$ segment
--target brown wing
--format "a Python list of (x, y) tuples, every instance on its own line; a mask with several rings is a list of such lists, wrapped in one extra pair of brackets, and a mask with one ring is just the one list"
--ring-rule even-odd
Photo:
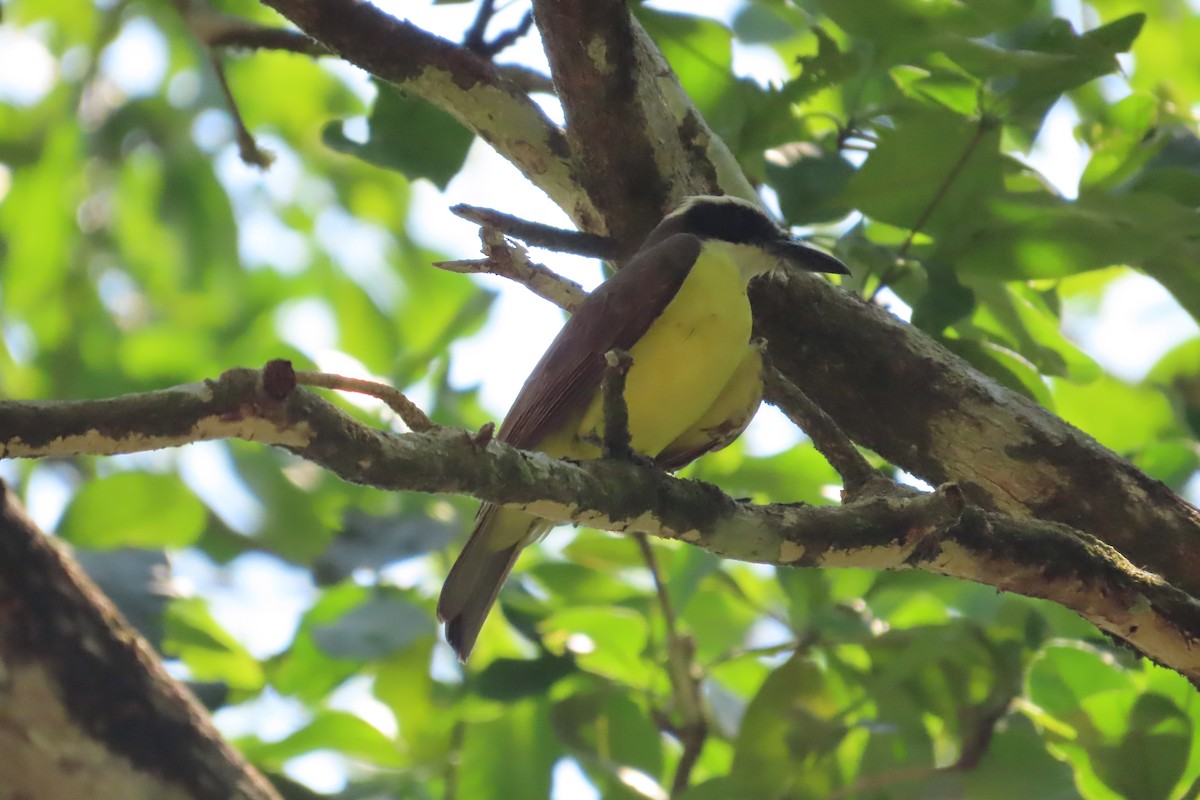
[(588, 404), (600, 386), (604, 369), (604, 354), (613, 348), (628, 349), (635, 344), (674, 297), (700, 252), (701, 240), (688, 234), (678, 234), (636, 253), (627, 265), (588, 296), (565, 325), (526, 380), (498, 433), (498, 439), (523, 448), (536, 448), (543, 438)]

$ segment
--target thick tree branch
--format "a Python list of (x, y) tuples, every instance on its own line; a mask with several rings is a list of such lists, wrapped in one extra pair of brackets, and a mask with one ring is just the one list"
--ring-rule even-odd
[(279, 800), (275, 790), (215, 731), (205, 711), (184, 687), (166, 673), (158, 657), (84, 574), (25, 515), (13, 494), (0, 482), (0, 665), (0, 749), (4, 762), (0, 770), (0, 794), (12, 798), (152, 797), (173, 800)]
[(1194, 681), (1200, 681), (1200, 602), (1160, 578), (1135, 567), (1108, 545), (1066, 526), (963, 507), (963, 494), (954, 487), (923, 495), (875, 493), (843, 506), (755, 505), (735, 501), (709, 484), (676, 479), (650, 466), (611, 460), (570, 463), (451, 429), (393, 435), (365, 426), (301, 388), (280, 399), (264, 390), (263, 370), (230, 370), (216, 380), (116, 399), (73, 402), (0, 402), (0, 456), (21, 457), (132, 452), (175, 446), (202, 439), (240, 438), (283, 447), (351, 481), (390, 490), (469, 494), (484, 501), (519, 507), (552, 521), (680, 539), (726, 558), (778, 565), (924, 569), (1058, 602)]
[(568, 141), (579, 168), (579, 180), (601, 215), (602, 223), (585, 229), (609, 234), (631, 252), (668, 209), (687, 195), (725, 193), (751, 198), (757, 197), (726, 146), (699, 115), (655, 45), (629, 12), (628, 4), (619, 0), (534, 0), (534, 11), (566, 116)]
[[(1200, 595), (1200, 512), (1164, 486), (1039, 405), (1000, 386), (919, 331), (885, 311), (812, 276), (795, 274), (754, 283), (751, 288), (757, 335), (766, 337), (774, 365), (819, 405), (850, 438), (931, 484), (958, 483), (972, 504), (1013, 515), (1062, 522), (1107, 542), (1140, 567), (1153, 571), (1193, 595)], [(768, 392), (768, 401), (787, 406), (788, 401), (777, 392)]]

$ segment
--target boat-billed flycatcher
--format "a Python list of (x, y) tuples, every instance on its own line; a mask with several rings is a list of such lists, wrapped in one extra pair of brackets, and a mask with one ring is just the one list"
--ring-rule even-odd
[[(754, 204), (732, 197), (692, 197), (661, 221), (627, 265), (588, 296), (563, 328), (525, 382), (496, 436), (500, 441), (560, 458), (589, 459), (601, 457), (604, 413), (601, 386), (608, 350), (627, 350), (634, 360), (626, 377), (625, 396), (632, 449), (671, 470), (730, 443), (744, 430), (762, 399), (761, 354), (751, 339), (751, 311), (746, 292), (749, 279), (784, 265), (817, 272), (849, 274), (838, 259), (794, 239)], [(525, 512), (484, 503), (479, 510), (473, 532), (446, 579), (437, 608), (448, 641), (461, 660), (465, 660), (502, 585), (523, 547), (542, 536), (553, 524)]]

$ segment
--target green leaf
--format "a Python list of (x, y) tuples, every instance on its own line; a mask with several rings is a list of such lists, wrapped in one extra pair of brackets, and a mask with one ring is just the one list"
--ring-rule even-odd
[(686, 608), (705, 578), (721, 569), (721, 559), (706, 551), (692, 547), (680, 548), (670, 568), (666, 570), (667, 595), (677, 614)]
[(313, 562), (313, 574), (321, 584), (336, 583), (360, 569), (378, 570), (392, 563), (442, 549), (454, 539), (458, 527), (444, 521), (420, 514), (398, 518), (394, 516), (373, 516), (357, 512), (348, 514), (342, 531)]
[(1157, 156), (1168, 139), (1154, 133), (1158, 122), (1159, 99), (1148, 93), (1134, 93), (1109, 109), (1114, 124), (1101, 129), (1108, 135), (1098, 141), (1089, 142), (1091, 155), (1080, 181), (1081, 190), (1113, 189), (1140, 175), (1145, 166)]
[(949, 68), (923, 68), (907, 65), (894, 66), (890, 73), (900, 90), (907, 96), (927, 104), (935, 104), (964, 117), (971, 117), (980, 111), (981, 85), (977, 79), (951, 64)]
[(1081, 708), (1083, 701), (1099, 693), (1130, 691), (1132, 687), (1128, 676), (1117, 667), (1109, 656), (1091, 648), (1075, 645), (1055, 645), (1044, 650), (1031, 665), (1027, 679), (1028, 697), (1046, 711), (1068, 723), (1075, 724), (1083, 720)]
[[(646, 796), (645, 791), (630, 792), (634, 788), (648, 780), (656, 783), (662, 779), (664, 765), (662, 737), (648, 710), (619, 687), (605, 687), (595, 691), (576, 691), (555, 705), (551, 713), (551, 720), (560, 742), (574, 754), (598, 783), (610, 786), (605, 796)], [(635, 770), (642, 775), (630, 775), (629, 770)]]
[(974, 292), (980, 301), (979, 311), (973, 320), (974, 324), (998, 337), (1034, 365), (1043, 375), (1067, 377), (1080, 385), (1099, 378), (1101, 367), (1065, 336), (1060, 329), (1061, 321), (1046, 303), (1045, 297), (1027, 285), (980, 283)]
[(880, 131), (878, 144), (860, 170), (854, 175), (841, 199), (873, 218), (908, 230), (919, 224), (921, 231), (936, 238), (948, 237), (958, 241), (967, 237), (976, 226), (980, 208), (1001, 190), (1000, 126), (987, 121), (973, 121), (946, 111), (931, 108), (897, 117), (895, 128)]
[(304, 615), (291, 645), (286, 652), (272, 660), (269, 678), (273, 686), (282, 694), (295, 696), (304, 701), (313, 702), (324, 697), (344, 680), (361, 669), (361, 662), (351, 659), (332, 656), (316, 645), (313, 634), (315, 628), (328, 625), (369, 600), (369, 590), (364, 587), (344, 583), (324, 590), (318, 599)]
[(1055, 409), (1055, 399), (1035, 366), (1016, 353), (992, 342), (981, 342), (963, 339), (941, 339), (942, 345), (966, 360), (975, 368), (1007, 388), (1025, 396), (1050, 409)]
[(203, 505), (175, 475), (124, 472), (87, 482), (74, 496), (65, 513), (58, 532), (67, 540), (78, 546), (105, 549), (120, 547), (183, 547), (195, 541), (204, 529), (206, 513)]
[[(734, 79), (730, 72), (732, 61), (732, 34), (725, 26), (712, 20), (687, 14), (666, 13), (638, 4), (633, 7), (638, 19), (657, 44), (690, 97), (711, 125), (720, 98)], [(736, 110), (727, 109), (719, 114), (725, 117), (738, 114)]]
[(435, 632), (436, 628), (429, 612), (402, 595), (379, 593), (331, 623), (314, 626), (311, 630), (312, 640), (323, 652), (336, 657), (364, 661), (375, 660), (403, 649), (416, 640)]
[(268, 743), (241, 742), (241, 746), (247, 756), (260, 765), (279, 770), (288, 759), (319, 750), (331, 750), (352, 758), (385, 767), (398, 767), (404, 763), (396, 742), (362, 719), (348, 712), (335, 710), (322, 710), (306, 725), (278, 742)]
[(827, 794), (837, 780), (832, 772), (818, 768), (822, 757), (832, 753), (847, 733), (845, 725), (837, 720), (837, 708), (828, 683), (820, 668), (812, 662), (797, 655), (772, 672), (748, 707), (734, 744), (735, 750), (730, 777), (734, 779), (745, 797), (777, 797), (795, 782), (810, 786), (823, 786)]
[(804, 143), (798, 143), (770, 151), (766, 164), (766, 178), (778, 194), (780, 206), (784, 216), (790, 223), (801, 225), (831, 222), (842, 218), (850, 212), (850, 206), (839, 200), (856, 170), (841, 156)]
[(1155, 800), (1171, 796), (1183, 775), (1194, 733), (1190, 719), (1169, 698), (1156, 694), (1140, 694), (1133, 707), (1126, 731), (1117, 746), (1098, 746), (1092, 754), (1092, 764), (1098, 775), (1125, 799), (1132, 800)]
[(375, 81), (378, 95), (368, 121), (369, 136), (365, 142), (359, 143), (347, 138), (339, 121), (326, 124), (322, 134), (325, 144), (338, 152), (355, 156), (377, 166), (398, 171), (411, 180), (427, 178), (442, 190), (461, 168), (474, 135), (446, 112), (424, 100), (412, 97), (388, 83)]
[(165, 635), (163, 650), (185, 663), (194, 679), (202, 681), (219, 681), (245, 693), (257, 691), (263, 685), (264, 677), (261, 665), (242, 645), (222, 628), (211, 615), (203, 598), (188, 598), (174, 600), (168, 605), (165, 617)]
[(553, 614), (538, 625), (547, 647), (558, 653), (571, 652), (580, 668), (634, 686), (646, 686), (650, 676), (650, 662), (643, 656), (648, 640), (648, 627), (645, 618), (637, 612), (616, 607), (574, 607)]
[(1082, 800), (1070, 766), (1050, 755), (1040, 738), (1039, 733), (1027, 719), (1011, 715), (1001, 720), (987, 746), (986, 753), (978, 765), (950, 776), (948, 780), (939, 781), (939, 786), (953, 785), (961, 797), (973, 800), (1008, 800), (1019, 797), (1037, 798), (1041, 800)]
[(1053, 278), (1114, 265), (1159, 263), (1164, 258), (1185, 258), (1193, 249), (1192, 241), (1200, 234), (1200, 221), (1194, 212), (1160, 195), (1137, 193), (1118, 195), (1086, 193), (1072, 203), (1047, 194), (1022, 193), (995, 197), (979, 210), (982, 216), (967, 245), (956, 252), (953, 261), (960, 272), (1002, 280)]
[(475, 676), (472, 687), (481, 697), (508, 702), (528, 697), (545, 695), (550, 688), (562, 678), (577, 672), (573, 658), (569, 656), (543, 655), (533, 659), (495, 658)]
[(1053, 380), (1052, 391), (1057, 411), (1066, 420), (1093, 436), (1102, 444), (1118, 453), (1127, 454), (1135, 453), (1148, 443), (1164, 437), (1175, 430), (1175, 416), (1169, 404), (1160, 392), (1123, 383), (1110, 377), (1102, 377), (1084, 387), (1062, 380)]
[(551, 797), (551, 769), (563, 751), (549, 722), (549, 708), (545, 700), (525, 700), (504, 706), (503, 713), (488, 721), (471, 723), (466, 726), (458, 769), (458, 789), (462, 797), (483, 800), (509, 800), (513, 798), (534, 798)]

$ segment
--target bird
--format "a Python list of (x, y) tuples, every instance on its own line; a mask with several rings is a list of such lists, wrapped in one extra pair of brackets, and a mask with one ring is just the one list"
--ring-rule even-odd
[[(552, 457), (583, 460), (603, 457), (604, 406), (601, 387), (609, 350), (625, 350), (632, 358), (623, 389), (632, 453), (673, 472), (702, 455), (730, 444), (746, 428), (762, 400), (761, 343), (751, 342), (752, 320), (747, 288), (751, 279), (786, 265), (808, 271), (849, 275), (839, 259), (790, 235), (756, 204), (733, 196), (705, 195), (688, 198), (659, 222), (625, 266), (588, 295), (565, 324), (528, 377), (496, 434), (497, 439), (519, 448), (540, 451)], [(462, 663), (466, 661), (504, 582), (524, 547), (545, 535), (554, 524), (523, 511), (485, 503), (479, 509), (472, 532), (444, 582), (436, 609), (448, 642)]]

